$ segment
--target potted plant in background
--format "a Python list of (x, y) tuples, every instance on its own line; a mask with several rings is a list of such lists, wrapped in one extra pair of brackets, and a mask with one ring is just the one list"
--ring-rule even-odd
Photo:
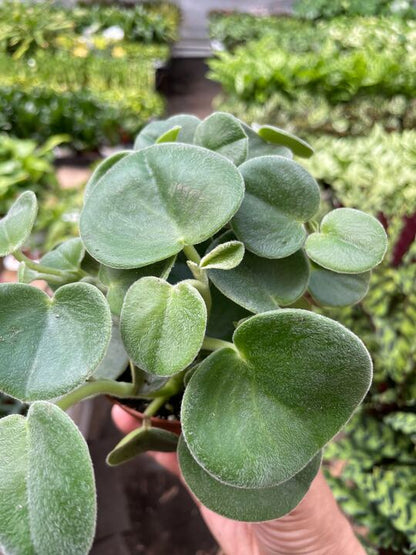
[[(27, 416), (11, 415), (0, 421), (0, 545), (6, 553), (88, 553), (93, 538), (96, 514), (93, 473), (85, 441), (64, 411), (79, 400), (103, 393), (143, 406), (143, 426), (126, 436), (108, 455), (109, 465), (119, 464), (148, 449), (168, 451), (177, 449), (182, 473), (191, 490), (209, 508), (230, 518), (246, 521), (270, 520), (286, 514), (302, 500), (319, 468), (323, 446), (344, 426), (369, 389), (372, 371), (371, 359), (361, 340), (339, 323), (308, 311), (308, 289), (312, 283), (313, 295), (345, 298), (345, 304), (357, 302), (367, 291), (371, 269), (380, 263), (387, 247), (384, 229), (376, 219), (355, 209), (335, 209), (318, 221), (320, 194), (316, 180), (292, 157), (313, 155), (309, 144), (270, 125), (253, 129), (226, 113), (216, 113), (202, 121), (188, 114), (149, 124), (138, 136), (133, 150), (119, 152), (102, 162), (88, 182), (80, 223), (80, 238), (70, 239), (44, 255), (38, 264), (24, 256), (20, 249), (29, 236), (36, 217), (36, 198), (32, 192), (23, 193), (0, 223), (0, 256), (12, 253), (20, 262), (18, 284), (0, 284), (0, 390), (29, 404)], [(180, 411), (182, 435), (154, 426), (153, 416)], [(45, 279), (54, 293), (53, 297), (29, 285), (34, 279)]]

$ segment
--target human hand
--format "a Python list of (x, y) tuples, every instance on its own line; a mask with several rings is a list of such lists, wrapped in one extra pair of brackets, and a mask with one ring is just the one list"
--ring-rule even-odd
[[(207, 509), (194, 497), (196, 503), (208, 527), (225, 553), (229, 555), (332, 555), (336, 553), (340, 555), (365, 555), (365, 551), (354, 534), (351, 525), (341, 512), (321, 472), (319, 472), (305, 497), (296, 508), (287, 515), (279, 519), (258, 523), (249, 523), (234, 521), (221, 516)], [(112, 417), (117, 427), (126, 434), (139, 426), (139, 422), (116, 404), (112, 410)], [(151, 456), (161, 465), (182, 479), (176, 455), (175, 453), (167, 453), (151, 452)]]

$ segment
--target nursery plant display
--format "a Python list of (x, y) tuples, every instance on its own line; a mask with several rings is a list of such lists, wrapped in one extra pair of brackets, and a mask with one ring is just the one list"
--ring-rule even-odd
[(270, 17), (266, 18), (243, 15), (216, 15), (212, 19), (210, 31), (212, 39), (224, 45), (226, 51), (219, 51), (209, 63), (211, 69), (210, 77), (222, 85), (224, 91), (216, 105), (238, 115), (244, 115), (250, 121), (268, 121), (300, 131), (315, 131), (342, 135), (363, 134), (370, 130), (375, 121), (391, 131), (414, 127), (414, 77), (411, 69), (414, 52), (415, 21), (389, 18), (343, 18), (315, 23), (288, 18)]
[(164, 102), (155, 89), (155, 70), (168, 59), (170, 44), (175, 37), (179, 19), (178, 8), (169, 4), (142, 5), (131, 9), (116, 9), (105, 7), (78, 7), (71, 11), (58, 8), (49, 2), (36, 3), (12, 1), (0, 5), (0, 104), (3, 108), (0, 118), (0, 129), (24, 139), (32, 138), (43, 143), (53, 133), (66, 133), (72, 136), (72, 145), (75, 150), (97, 150), (103, 145), (130, 142), (150, 117), (163, 114)]
[[(285, 515), (302, 500), (319, 468), (324, 446), (347, 422), (364, 397), (371, 383), (372, 367), (370, 356), (361, 340), (341, 324), (306, 309), (304, 296), (314, 273), (314, 289), (355, 303), (365, 295), (371, 270), (383, 260), (387, 245), (384, 228), (374, 217), (349, 207), (332, 210), (319, 223), (320, 191), (315, 180), (292, 156), (311, 157), (311, 145), (272, 125), (252, 128), (227, 113), (215, 113), (202, 121), (187, 114), (148, 124), (138, 135), (133, 150), (118, 152), (99, 165), (86, 186), (79, 237), (62, 243), (36, 263), (26, 258), (21, 251), (36, 218), (36, 197), (29, 191), (20, 196), (0, 223), (0, 255), (11, 253), (21, 261), (18, 284), (0, 284), (0, 390), (30, 405), (26, 416), (10, 415), (0, 421), (0, 482), (5, 493), (0, 498), (0, 544), (6, 554), (27, 552), (88, 553), (94, 534), (95, 504), (93, 474), (85, 442), (63, 410), (92, 395), (105, 394), (136, 401), (143, 410), (144, 425), (125, 437), (106, 457), (110, 465), (119, 464), (148, 449), (177, 450), (182, 473), (191, 490), (209, 509), (242, 522), (268, 520)], [(181, 436), (154, 426), (154, 416), (170, 408), (173, 417), (180, 411)], [(54, 292), (52, 297), (29, 284), (42, 276)]]

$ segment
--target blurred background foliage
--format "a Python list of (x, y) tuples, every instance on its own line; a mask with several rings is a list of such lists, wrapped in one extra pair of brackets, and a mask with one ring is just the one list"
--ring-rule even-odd
[(106, 144), (116, 144), (130, 141), (150, 117), (161, 115), (164, 109), (163, 100), (155, 90), (155, 70), (168, 59), (170, 44), (176, 39), (179, 22), (179, 11), (174, 5), (167, 3), (151, 3), (127, 8), (95, 5), (81, 6), (66, 10), (56, 6), (50, 1), (35, 3), (7, 0), (0, 4), (0, 106), (4, 108), (0, 117), (0, 130), (20, 137), (45, 141), (52, 133), (65, 133), (71, 136), (70, 145), (78, 151), (98, 149)]

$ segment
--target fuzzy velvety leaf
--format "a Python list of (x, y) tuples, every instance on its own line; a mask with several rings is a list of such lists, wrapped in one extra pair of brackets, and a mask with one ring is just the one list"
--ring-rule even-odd
[(84, 195), (84, 200), (86, 200), (98, 183), (103, 176), (115, 165), (122, 159), (133, 152), (132, 150), (126, 150), (117, 152), (103, 160), (95, 169), (93, 173), (87, 183), (85, 188)]
[(172, 452), (176, 451), (178, 440), (178, 436), (171, 432), (157, 428), (147, 428), (141, 427), (131, 432), (122, 439), (108, 455), (106, 461), (111, 466), (119, 465), (130, 460), (138, 455), (148, 451)]
[(229, 114), (218, 112), (211, 115), (201, 122), (196, 130), (194, 140), (195, 144), (217, 152), (228, 158), (238, 166), (246, 160), (248, 152), (248, 139), (246, 134), (238, 120)]
[(120, 315), (122, 306), (126, 292), (133, 283), (143, 277), (148, 276), (160, 276), (165, 268), (169, 261), (161, 261), (154, 264), (140, 268), (124, 270), (101, 265), (98, 276), (102, 283), (108, 287), (107, 298), (112, 313), (116, 315)]
[(279, 156), (265, 156), (245, 162), (240, 168), (246, 187), (246, 192), (243, 203), (232, 221), (232, 226), (237, 236), (245, 245), (247, 249), (260, 256), (268, 258), (283, 258), (289, 256), (301, 248), (306, 238), (306, 233), (303, 224), (315, 215), (319, 207), (320, 195), (318, 185), (312, 176), (301, 166), (292, 160)]
[[(209, 270), (209, 277), (222, 293), (251, 312), (263, 312), (275, 309), (281, 306), (291, 304), (304, 294), (307, 286), (309, 277), (309, 265), (303, 251), (299, 251), (286, 258), (280, 259), (265, 259), (246, 251), (242, 262), (234, 269), (226, 271), (218, 270)], [(234, 237), (232, 232), (227, 232), (217, 240), (221, 243)]]
[(379, 264), (382, 260), (387, 248), (387, 237), (384, 229), (380, 222), (373, 217), (358, 210), (347, 208), (341, 208), (329, 212), (322, 220), (319, 233), (311, 233), (306, 242), (306, 252), (313, 261), (323, 267), (336, 272), (353, 274), (366, 272)]
[(347, 421), (366, 393), (371, 382), (372, 364), (365, 346), (355, 335), (335, 321), (303, 310), (287, 309), (259, 314), (248, 319), (239, 326), (234, 334), (234, 348), (223, 348), (213, 353), (201, 363), (189, 382), (184, 394), (181, 417), (183, 433), (190, 451), (199, 464), (210, 474), (221, 481), (237, 487), (262, 488), (276, 485), (288, 479), (301, 470)]
[(21, 400), (28, 401), (54, 398), (67, 392), (84, 382), (94, 371), (102, 360), (110, 340), (111, 326), (110, 310), (101, 292), (93, 286), (85, 283), (77, 283), (60, 287), (53, 298), (37, 288), (22, 284), (0, 284), (0, 389), (6, 393)]
[(253, 125), (253, 127), (260, 137), (266, 141), (271, 143), (288, 147), (294, 154), (300, 157), (308, 158), (312, 156), (314, 152), (313, 148), (306, 142), (291, 133), (276, 127), (268, 125)]
[(178, 142), (192, 144), (193, 142), (195, 131), (200, 122), (198, 118), (194, 116), (185, 114), (178, 114), (180, 115), (173, 116), (165, 120), (154, 121), (144, 127), (136, 138), (134, 145), (134, 150), (139, 150), (155, 144), (158, 139), (164, 134), (170, 130), (179, 126), (181, 127), (177, 139)]
[(103, 360), (94, 373), (94, 378), (99, 379), (107, 379), (116, 380), (125, 370), (128, 364), (129, 359), (122, 340), (119, 328), (113, 321), (111, 339), (107, 351)]
[(228, 222), (240, 206), (244, 191), (244, 185), (240, 174), (235, 166), (223, 157), (200, 147), (181, 144), (170, 143), (157, 145), (138, 151), (122, 160), (100, 180), (100, 187), (95, 188), (88, 198), (81, 215), (81, 236), (87, 249), (97, 260), (111, 267), (128, 268), (142, 267), (180, 252), (184, 245), (195, 244), (204, 241)]
[(153, 277), (144, 277), (135, 283), (129, 290), (126, 295), (121, 314), (121, 333), (127, 351), (129, 355), (139, 367), (150, 373), (162, 376), (174, 374), (186, 368), (194, 359), (200, 350), (206, 329), (207, 313), (204, 301), (196, 289), (186, 283), (180, 283), (174, 286), (161, 279)]
[(371, 272), (367, 272), (360, 274), (343, 274), (330, 271), (317, 265), (313, 264), (308, 289), (315, 300), (323, 306), (340, 307), (354, 304), (360, 301), (367, 293), (371, 276)]
[(0, 481), (2, 494), (0, 498), (0, 545), (7, 554), (73, 554), (85, 555), (89, 552), (94, 535), (96, 511), (94, 476), (87, 446), (80, 433), (70, 418), (56, 406), (45, 402), (36, 402), (30, 407), (27, 418), (15, 414), (0, 420)]
[(229, 270), (234, 268), (240, 264), (244, 255), (244, 244), (238, 241), (232, 240), (224, 243), (221, 243), (208, 252), (201, 260), (199, 267), (206, 269), (214, 269)]
[(158, 144), (166, 142), (174, 142), (177, 140), (179, 133), (181, 129), (181, 126), (175, 126), (164, 133), (156, 140), (156, 144)]
[(36, 218), (37, 210), (37, 203), (35, 194), (30, 191), (26, 191), (13, 203), (8, 212), (0, 221), (0, 256), (5, 256), (15, 251), (21, 247), (29, 237)]
[(178, 455), (181, 471), (187, 484), (196, 497), (208, 508), (221, 515), (234, 520), (251, 522), (266, 521), (282, 517), (296, 507), (307, 492), (318, 471), (321, 460), (321, 451), (317, 454), (305, 468), (288, 480), (278, 485), (260, 489), (256, 488), (238, 488), (220, 482), (205, 471), (193, 458), (182, 436), (181, 435), (178, 446)]
[(277, 155), (292, 159), (293, 157), (292, 151), (284, 146), (268, 143), (261, 138), (253, 129), (244, 123), (240, 122), (248, 138), (248, 151), (247, 160), (262, 156), (271, 155)]

